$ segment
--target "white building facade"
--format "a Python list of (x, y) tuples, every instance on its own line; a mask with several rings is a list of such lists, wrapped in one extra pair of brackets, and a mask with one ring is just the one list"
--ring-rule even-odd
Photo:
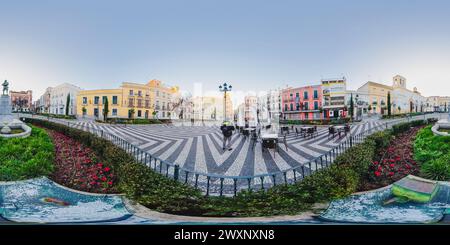
[[(62, 115), (66, 115), (66, 107), (68, 107), (68, 115), (75, 115), (77, 111), (76, 104), (76, 98), (81, 88), (71, 84), (67, 83), (62, 84), (57, 86), (51, 89), (50, 94), (50, 102), (49, 113), (53, 114)], [(69, 102), (68, 100), (69, 97)]]
[(427, 105), (427, 98), (421, 95), (419, 91), (415, 87), (412, 91), (406, 88), (406, 78), (405, 78), (397, 74), (393, 79), (392, 94), (392, 103), (393, 111), (397, 114), (406, 113), (425, 112)]

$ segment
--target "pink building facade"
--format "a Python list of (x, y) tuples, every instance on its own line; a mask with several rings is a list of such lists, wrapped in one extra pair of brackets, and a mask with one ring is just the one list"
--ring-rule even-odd
[(282, 90), (282, 119), (289, 120), (316, 120), (323, 119), (322, 110), (322, 101), (323, 97), (321, 85), (315, 85), (313, 86), (309, 86), (294, 88), (287, 88)]

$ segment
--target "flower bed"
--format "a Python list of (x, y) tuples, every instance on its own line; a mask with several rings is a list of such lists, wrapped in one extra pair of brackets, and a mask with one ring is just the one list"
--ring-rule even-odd
[(393, 137), (388, 147), (380, 150), (377, 157), (372, 163), (369, 169), (369, 178), (363, 189), (365, 190), (369, 190), (385, 186), (397, 181), (410, 174), (417, 174), (420, 168), (414, 159), (413, 154), (413, 142), (417, 132), (423, 127), (415, 127)]
[(55, 171), (51, 177), (54, 181), (63, 185), (74, 189), (88, 192), (103, 193), (115, 193), (115, 177), (111, 165), (100, 162), (93, 151), (79, 142), (56, 131), (48, 130), (49, 134), (53, 141), (55, 148)]

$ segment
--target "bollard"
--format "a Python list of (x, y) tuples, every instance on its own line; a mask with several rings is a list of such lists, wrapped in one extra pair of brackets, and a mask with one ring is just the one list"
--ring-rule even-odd
[(175, 164), (174, 169), (174, 178), (177, 182), (179, 178), (179, 165), (177, 164)]

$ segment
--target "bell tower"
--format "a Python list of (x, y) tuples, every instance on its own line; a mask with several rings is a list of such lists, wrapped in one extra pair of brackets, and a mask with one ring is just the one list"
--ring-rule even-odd
[(406, 78), (402, 77), (404, 76), (397, 75), (393, 77), (393, 87), (397, 87), (406, 88)]

